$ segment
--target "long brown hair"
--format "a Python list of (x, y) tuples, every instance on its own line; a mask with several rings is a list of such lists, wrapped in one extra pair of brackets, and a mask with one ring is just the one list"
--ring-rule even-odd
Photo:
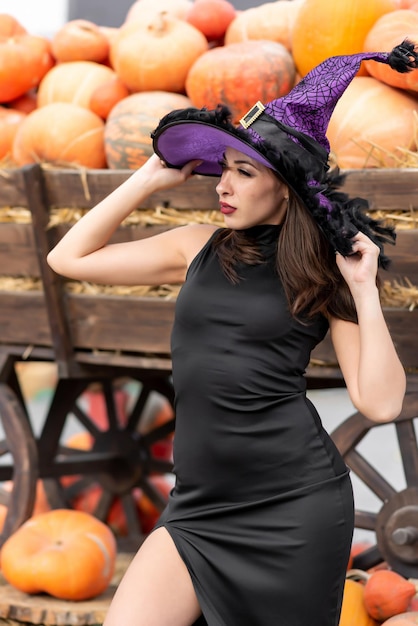
[[(277, 268), (287, 299), (291, 313), (300, 320), (306, 320), (318, 313), (328, 316), (332, 316), (353, 322), (357, 321), (355, 305), (349, 289), (336, 264), (335, 255), (328, 242), (309, 212), (293, 193), (289, 189), (289, 204), (278, 239), (277, 256)], [(228, 279), (235, 284), (239, 279), (236, 266), (239, 261), (252, 265), (263, 261), (257, 248), (246, 238), (244, 233), (229, 229), (221, 229), (216, 235), (213, 243), (222, 268)]]

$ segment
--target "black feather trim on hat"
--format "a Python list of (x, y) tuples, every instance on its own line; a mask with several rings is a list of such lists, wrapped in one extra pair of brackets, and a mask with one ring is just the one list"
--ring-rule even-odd
[[(158, 145), (158, 136), (171, 126), (181, 125), (186, 139), (189, 134), (188, 122), (206, 125), (219, 129), (219, 145), (228, 146), (228, 137), (232, 137), (249, 146), (268, 161), (283, 180), (303, 202), (328, 240), (332, 248), (346, 257), (352, 253), (352, 239), (359, 230), (367, 235), (380, 248), (379, 265), (386, 269), (389, 265), (389, 260), (383, 250), (384, 243), (395, 243), (395, 233), (393, 228), (385, 226), (380, 220), (373, 219), (367, 215), (368, 201), (362, 198), (351, 198), (340, 190), (345, 178), (337, 169), (330, 173), (328, 164), (317, 159), (281, 129), (277, 128), (274, 145), (267, 140), (244, 128), (235, 126), (231, 121), (231, 113), (227, 106), (220, 106), (213, 110), (190, 108), (173, 111), (163, 117), (152, 135), (155, 151), (166, 160), (168, 166), (181, 167), (188, 161), (175, 165), (167, 160), (166, 155), (159, 152)], [(209, 161), (203, 140), (201, 158)]]
[(415, 52), (415, 44), (406, 38), (402, 43), (393, 49), (388, 56), (387, 61), (390, 67), (400, 73), (405, 73), (409, 72), (413, 69), (418, 67), (418, 53)]

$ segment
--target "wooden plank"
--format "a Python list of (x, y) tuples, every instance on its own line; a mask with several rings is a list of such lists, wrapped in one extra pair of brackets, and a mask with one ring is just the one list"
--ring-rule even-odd
[[(389, 210), (417, 208), (418, 202), (416, 191), (418, 187), (418, 169), (385, 169), (345, 170), (346, 178), (343, 188), (349, 194), (367, 198), (372, 209)], [(46, 169), (45, 176), (49, 206), (91, 207), (125, 180), (132, 172), (124, 170), (90, 170), (86, 171), (68, 170), (56, 170)], [(216, 209), (218, 205), (218, 197), (215, 191), (216, 178), (196, 176), (189, 180), (182, 186), (154, 194), (143, 204), (143, 208), (153, 208), (157, 206), (170, 206), (180, 209)]]
[[(343, 188), (347, 193), (364, 197), (368, 199), (373, 209), (390, 210), (417, 208), (418, 169), (409, 168), (401, 169), (377, 169), (345, 170), (346, 178)], [(44, 171), (50, 206), (63, 206), (81, 208), (88, 208), (94, 205), (132, 174), (130, 170), (99, 170), (55, 169), (45, 168)], [(202, 210), (218, 208), (217, 195), (214, 188), (218, 179), (198, 176), (190, 180), (180, 187), (153, 195), (143, 208), (152, 208), (156, 206), (170, 206), (188, 209), (198, 208)], [(27, 206), (22, 177), (23, 168), (15, 170), (0, 169), (0, 206)]]
[(47, 346), (51, 346), (51, 338), (45, 305), (43, 293), (35, 291), (29, 292), (22, 292), (0, 292), (0, 343), (9, 344), (20, 344), (26, 346), (34, 345)]
[(418, 198), (417, 194), (418, 184), (418, 169), (409, 168), (399, 169), (377, 169), (349, 170), (345, 170), (346, 178), (343, 188), (349, 195), (364, 197), (368, 199), (370, 204), (370, 208), (377, 210), (403, 210), (416, 209), (418, 206)]
[[(130, 176), (132, 172), (124, 170), (90, 170), (86, 171), (68, 170), (45, 170), (44, 173), (48, 203), (50, 207), (89, 208), (93, 206)], [(141, 204), (141, 208), (148, 209), (160, 206), (166, 207), (168, 206), (180, 209), (188, 209), (211, 210), (218, 207), (218, 197), (215, 191), (216, 178), (197, 176), (189, 180), (184, 184), (178, 187), (153, 194)]]
[(407, 277), (413, 285), (418, 285), (418, 264), (417, 260), (418, 250), (418, 229), (407, 229), (398, 231), (396, 243), (395, 247), (387, 246), (387, 254), (393, 260), (388, 272), (385, 271), (380, 274), (383, 279), (403, 281)]
[(170, 337), (175, 305), (174, 301), (166, 301), (156, 297), (146, 298), (137, 298), (118, 296), (89, 296), (76, 294), (66, 298), (66, 308), (69, 320), (73, 344), (75, 348), (87, 348), (101, 350), (117, 350), (129, 352), (160, 354), (168, 355), (170, 351)]
[(27, 197), (25, 191), (23, 179), (22, 168), (16, 169), (6, 169), (0, 168), (0, 206), (5, 207), (28, 207)]
[(0, 227), (0, 274), (10, 276), (24, 276), (39, 277), (39, 271), (38, 262), (35, 249), (32, 228), (31, 224), (3, 223)]
[[(418, 368), (418, 309), (411, 311), (405, 309), (391, 308), (385, 308), (384, 313), (396, 348), (403, 365), (406, 368)], [(316, 347), (312, 354), (312, 360), (326, 364), (336, 366), (336, 357), (328, 334), (324, 341)]]

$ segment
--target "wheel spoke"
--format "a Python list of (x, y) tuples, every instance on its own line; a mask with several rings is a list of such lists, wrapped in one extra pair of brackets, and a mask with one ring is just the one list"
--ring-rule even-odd
[(377, 514), (365, 511), (359, 510), (355, 510), (355, 527), (366, 530), (374, 531), (376, 527), (377, 518)]
[(114, 495), (109, 491), (103, 490), (100, 496), (97, 504), (94, 511), (95, 516), (102, 521), (106, 521), (108, 517), (109, 512), (114, 499)]
[(127, 524), (129, 531), (130, 535), (141, 535), (141, 529), (139, 521), (138, 510), (133, 497), (131, 493), (121, 495), (121, 501)]
[(104, 381), (103, 386), (103, 390), (106, 406), (107, 415), (108, 421), (108, 429), (112, 431), (118, 430), (120, 426), (115, 404), (114, 389), (111, 381)]
[(159, 441), (164, 439), (173, 433), (175, 420), (171, 419), (152, 430), (144, 435), (143, 435), (141, 439), (146, 446), (150, 446), (155, 443)]
[(388, 500), (391, 496), (395, 495), (396, 491), (377, 471), (372, 465), (365, 460), (363, 456), (358, 453), (354, 448), (344, 457), (347, 464), (351, 469), (371, 490), (375, 495), (383, 501)]
[(406, 421), (395, 423), (397, 435), (402, 461), (406, 482), (408, 487), (418, 487), (418, 448), (416, 435), (413, 420)]
[(382, 563), (383, 559), (377, 545), (375, 545), (365, 550), (359, 554), (354, 557), (353, 562), (353, 568), (358, 569), (367, 570), (378, 565), (380, 563)]
[(151, 391), (149, 387), (143, 384), (136, 401), (134, 407), (133, 407), (128, 419), (127, 428), (130, 432), (134, 432), (137, 428), (142, 418), (145, 406), (148, 399)]
[(86, 413), (81, 408), (76, 402), (71, 409), (71, 411), (82, 425), (95, 439), (100, 435), (101, 431), (94, 423)]
[(149, 499), (159, 511), (162, 511), (165, 507), (167, 503), (167, 499), (152, 483), (148, 478), (144, 477), (144, 478), (141, 482), (140, 486), (143, 491)]

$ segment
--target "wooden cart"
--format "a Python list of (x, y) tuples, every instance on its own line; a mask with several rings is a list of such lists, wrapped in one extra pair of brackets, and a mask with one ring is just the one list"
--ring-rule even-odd
[[(173, 435), (174, 419), (146, 430), (142, 428), (146, 405), (153, 392), (172, 401), (171, 367), (169, 342), (175, 302), (171, 299), (69, 292), (65, 281), (50, 270), (45, 261), (47, 252), (68, 226), (62, 224), (49, 228), (51, 211), (58, 208), (90, 208), (128, 177), (129, 171), (51, 169), (38, 166), (3, 171), (0, 180), (0, 206), (29, 208), (32, 223), (0, 223), (0, 275), (39, 277), (40, 289), (19, 291), (0, 291), (0, 418), (4, 433), (0, 446), (0, 480), (9, 487), (0, 491), (0, 502), (8, 507), (0, 544), (32, 514), (37, 480), (42, 479), (51, 507), (69, 506), (72, 498), (94, 482), (100, 485), (100, 495), (94, 513), (105, 521), (116, 498), (122, 503), (127, 520), (129, 541), (137, 545), (144, 535), (136, 511), (134, 493), (139, 487), (160, 510), (165, 504), (165, 498), (154, 485), (151, 477), (172, 472), (171, 460), (155, 455), (155, 445)], [(405, 477), (405, 488), (397, 491), (358, 450), (362, 440), (380, 427), (356, 412), (331, 434), (349, 466), (382, 502), (379, 512), (356, 511), (356, 527), (376, 531), (376, 544), (359, 558), (354, 565), (365, 568), (386, 559), (395, 570), (418, 578), (418, 448), (414, 420), (418, 415), (418, 309), (389, 307), (385, 311), (398, 351), (408, 373), (408, 390), (403, 411), (395, 426)], [(349, 172), (344, 186), (350, 194), (368, 197), (372, 208), (389, 210), (417, 208), (418, 170), (366, 170)], [(54, 362), (58, 368), (57, 383), (39, 435), (35, 435), (17, 373), (18, 364), (30, 361)], [(179, 188), (153, 195), (141, 209), (165, 208), (213, 211), (218, 206), (214, 180), (196, 177)], [(392, 251), (393, 265), (389, 276), (418, 285), (418, 229), (400, 230), (397, 245)], [(309, 388), (344, 386), (328, 337), (316, 350), (307, 374)], [(63, 444), (63, 434), (69, 419), (75, 420), (92, 435), (93, 446), (88, 450), (73, 449)], [(107, 413), (105, 426), (99, 427), (83, 401), (86, 391), (93, 387), (103, 398)], [(137, 391), (123, 424), (118, 413), (116, 394), (125, 381), (132, 381)], [(145, 238), (170, 226), (162, 224), (119, 228), (114, 239)]]

